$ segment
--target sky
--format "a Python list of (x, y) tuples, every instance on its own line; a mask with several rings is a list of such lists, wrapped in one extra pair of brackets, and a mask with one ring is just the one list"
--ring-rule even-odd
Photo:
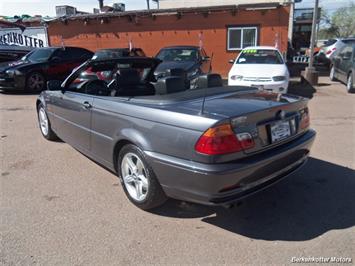
[[(70, 5), (75, 7), (79, 10), (83, 11), (92, 12), (93, 8), (98, 6), (98, 0), (0, 0), (0, 15), (9, 16), (20, 15), (25, 14), (32, 15), (44, 15), (55, 16), (55, 6), (60, 5)], [(113, 2), (120, 2), (126, 4), (126, 10), (146, 9), (146, 0), (118, 0), (114, 1), (110, 0), (105, 0), (105, 5), (112, 5)], [(321, 7), (331, 12), (342, 6), (347, 6), (350, 2), (355, 0), (320, 0)], [(302, 3), (296, 4), (296, 8), (313, 7), (314, 3), (314, 0), (302, 0)], [(156, 4), (151, 1), (151, 8), (155, 8)]]

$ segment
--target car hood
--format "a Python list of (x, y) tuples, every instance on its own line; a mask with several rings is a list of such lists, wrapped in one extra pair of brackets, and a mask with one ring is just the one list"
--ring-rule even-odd
[(21, 60), (17, 60), (19, 61), (16, 61), (0, 63), (0, 72), (3, 72), (9, 69), (16, 69), (23, 66), (27, 66), (33, 64), (32, 62)]
[(186, 70), (184, 71), (188, 71), (190, 70), (197, 65), (197, 63), (192, 61), (184, 62), (166, 61), (161, 63), (160, 63), (155, 70), (154, 74), (156, 75), (164, 72), (169, 69), (173, 69), (178, 68)]
[(287, 67), (283, 64), (234, 64), (232, 68), (229, 73), (229, 75), (239, 75), (249, 77), (264, 77), (283, 76), (288, 76), (288, 72)]

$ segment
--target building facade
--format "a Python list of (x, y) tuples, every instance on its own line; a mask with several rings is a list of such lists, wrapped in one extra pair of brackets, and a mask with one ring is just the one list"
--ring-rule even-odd
[(284, 4), (290, 2), (289, 0), (159, 0), (159, 7), (163, 9), (168, 8), (174, 8), (195, 7), (217, 6), (228, 5), (233, 5), (254, 4), (276, 3)]
[(142, 48), (148, 56), (155, 56), (161, 47), (176, 45), (191, 45), (202, 46), (212, 58), (213, 71), (226, 76), (230, 68), (229, 60), (235, 58), (240, 50), (246, 46), (259, 45), (277, 46), (284, 53), (287, 49), (289, 14), (289, 5), (271, 4), (262, 8), (258, 5), (234, 6), (195, 8), (172, 9), (144, 11), (134, 11), (118, 13), (77, 16), (66, 18), (59, 18), (47, 24), (50, 45), (69, 45), (83, 47), (95, 51), (102, 48), (127, 47), (131, 45)]

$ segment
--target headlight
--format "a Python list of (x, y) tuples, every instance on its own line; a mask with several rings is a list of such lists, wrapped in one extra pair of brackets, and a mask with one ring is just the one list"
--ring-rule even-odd
[(10, 77), (12, 78), (13, 77), (16, 75), (21, 75), (21, 72), (17, 70), (6, 70), (6, 74)]
[(159, 79), (165, 77), (166, 73), (162, 72), (163, 73), (158, 73), (154, 74), (156, 79), (158, 80)]
[(237, 80), (241, 81), (243, 78), (243, 76), (239, 75), (232, 75), (231, 78), (233, 80)]
[(188, 72), (187, 76), (190, 78), (195, 76), (199, 73), (199, 69), (198, 68), (193, 70), (189, 72)]
[(273, 79), (273, 81), (282, 81), (286, 80), (286, 77), (284, 76), (274, 76)]

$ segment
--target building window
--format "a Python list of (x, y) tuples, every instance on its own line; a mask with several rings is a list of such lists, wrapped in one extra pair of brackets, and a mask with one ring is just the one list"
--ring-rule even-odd
[(256, 46), (257, 44), (257, 27), (229, 27), (228, 30), (227, 47), (228, 51), (239, 50), (249, 46)]

